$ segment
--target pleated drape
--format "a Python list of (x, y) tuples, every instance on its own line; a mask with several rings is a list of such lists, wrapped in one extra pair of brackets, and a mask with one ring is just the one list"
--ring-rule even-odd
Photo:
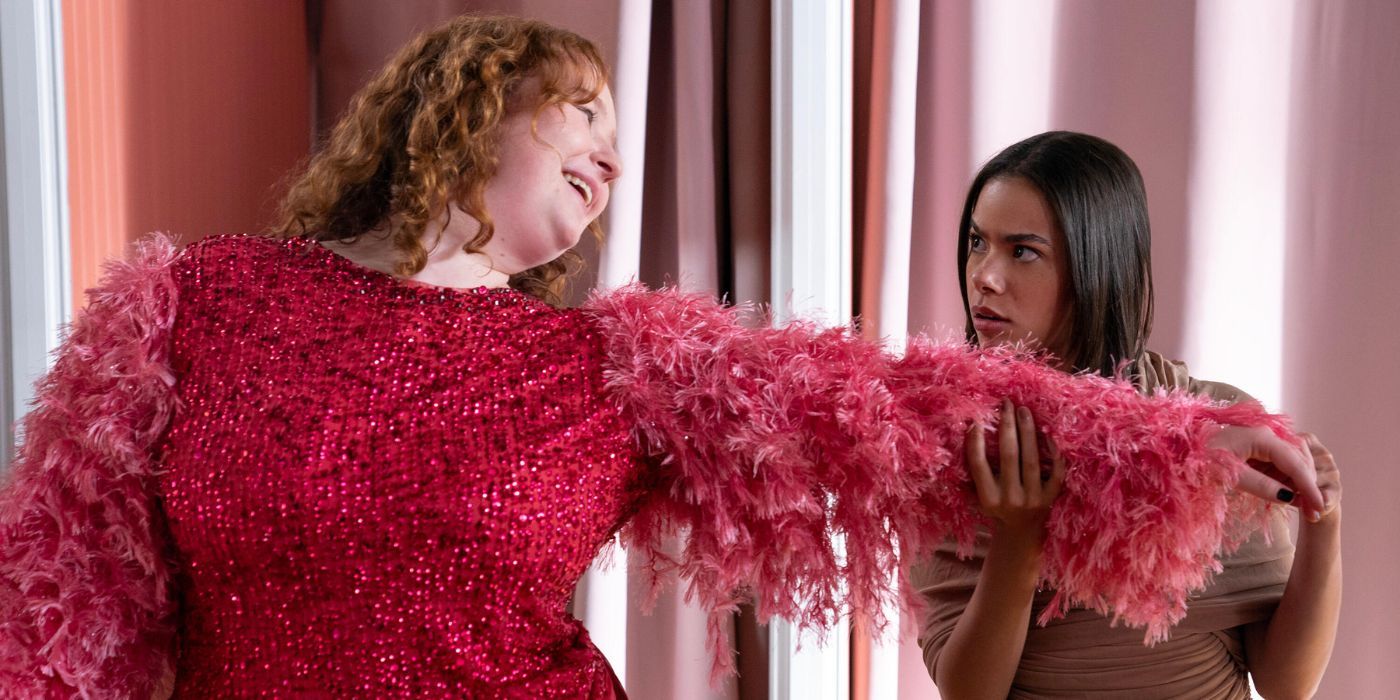
[[(872, 336), (897, 336), (907, 320), (887, 318), (900, 291), (890, 280), (908, 279), (908, 330), (960, 334), (963, 320), (954, 259), (957, 219), (968, 182), (984, 160), (1017, 140), (1050, 128), (1100, 134), (1124, 148), (1144, 172), (1152, 218), (1157, 311), (1151, 347), (1185, 361), (1202, 376), (1238, 384), (1316, 433), (1337, 453), (1346, 485), (1344, 551), (1347, 586), (1336, 650), (1318, 698), (1383, 697), (1400, 684), (1400, 669), (1386, 660), (1400, 650), (1400, 605), (1386, 588), (1400, 573), (1400, 546), (1386, 534), (1400, 526), (1400, 509), (1389, 502), (1400, 464), (1384, 437), (1400, 413), (1400, 292), (1389, 272), (1400, 215), (1400, 43), (1400, 6), (1385, 0), (1238, 0), (1230, 2), (1119, 2), (1112, 0), (926, 0), (920, 3), (914, 134), (901, 138), (889, 129), (903, 103), (888, 93), (899, 83), (891, 18), (899, 12), (900, 0), (856, 1), (856, 122), (857, 236), (863, 329)], [(855, 645), (852, 697), (909, 700), (938, 697), (907, 635), (895, 652)], [(907, 153), (915, 160), (909, 201), (889, 196), (901, 186), (893, 163)], [(889, 254), (891, 242), (909, 236), (909, 258)]]
[(1320, 435), (1335, 451), (1345, 481), (1343, 550), (1346, 586), (1337, 644), (1318, 698), (1388, 697), (1400, 687), (1400, 666), (1393, 662), (1400, 650), (1400, 599), (1393, 592), (1400, 573), (1400, 510), (1392, 495), (1400, 491), (1400, 462), (1391, 440), (1400, 408), (1400, 290), (1392, 263), (1400, 254), (1400, 96), (1400, 5), (1386, 0), (1300, 0), (1294, 19), (1293, 75), (1288, 129), (1282, 334), (1282, 405), (1303, 427)]

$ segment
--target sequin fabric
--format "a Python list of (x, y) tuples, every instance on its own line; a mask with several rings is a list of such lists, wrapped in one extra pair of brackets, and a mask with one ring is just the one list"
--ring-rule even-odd
[(172, 352), (182, 406), (164, 441), (159, 488), (183, 579), (176, 697), (372, 697), (605, 698), (623, 695), (605, 661), (567, 607), (575, 583), (633, 508), (639, 462), (627, 426), (603, 396), (600, 341), (584, 317), (509, 289), (452, 290), (407, 283), (353, 264), (313, 242), (229, 236), (203, 240), (186, 251), (175, 270), (181, 298)]

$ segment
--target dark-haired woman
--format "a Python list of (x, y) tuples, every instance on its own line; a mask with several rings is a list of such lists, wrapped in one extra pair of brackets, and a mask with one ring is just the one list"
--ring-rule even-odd
[[(1339, 477), (1333, 456), (1312, 436), (1307, 437), (1326, 501), (1324, 510), (1304, 510), (1296, 550), (1291, 543), (1284, 509), (1276, 509), (1266, 529), (1228, 557), (1210, 585), (1190, 599), (1185, 617), (1165, 641), (1145, 647), (1141, 634), (1092, 609), (1076, 608), (1057, 618), (1052, 590), (1039, 590), (1048, 528), (1056, 527), (1056, 510), (1072, 507), (1061, 499), (1063, 472), (1057, 469), (1042, 481), (1034, 418), (1007, 404), (992, 459), (980, 428), (970, 432), (966, 455), (981, 508), (992, 526), (980, 532), (971, 558), (961, 559), (950, 545), (913, 571), (913, 582), (930, 606), (919, 637), (928, 669), (946, 699), (1019, 697), (1249, 698), (1249, 675), (1264, 697), (1310, 697), (1322, 677), (1334, 640), (1341, 593)], [(969, 342), (983, 347), (1015, 343), (1036, 345), (1050, 354), (1064, 371), (1113, 375), (1123, 366), (1145, 396), (1163, 390), (1196, 394), (1231, 403), (1250, 398), (1231, 386), (1192, 378), (1184, 365), (1145, 349), (1153, 315), (1150, 238), (1145, 192), (1137, 167), (1120, 149), (1100, 138), (1071, 132), (1050, 132), (1031, 137), (1002, 151), (982, 168), (971, 185), (961, 219), (958, 258)], [(1124, 513), (1125, 527), (1151, 527), (1141, 511)]]
[[(180, 698), (257, 696), (545, 698), (620, 698), (623, 689), (567, 605), (574, 586), (600, 548), (618, 532), (653, 567), (679, 569), (717, 626), (741, 598), (755, 597), (759, 611), (821, 626), (841, 611), (843, 585), (855, 610), (878, 611), (901, 546), (971, 522), (952, 462), (968, 420), (982, 420), (999, 396), (1044, 397), (1047, 413), (1077, 419), (1083, 435), (1074, 466), (1092, 466), (1106, 436), (1152, 417), (1168, 427), (1145, 435), (1129, 456), (1190, 459), (1203, 466), (1205, 500), (1225, 502), (1209, 485), (1245, 476), (1266, 497), (1268, 478), (1240, 461), (1264, 451), (1311, 487), (1312, 467), (1283, 438), (1277, 417), (1138, 396), (1129, 388), (1074, 379), (1025, 360), (920, 344), (899, 360), (839, 329), (754, 330), (712, 299), (629, 288), (596, 297), (582, 310), (555, 306), (571, 248), (602, 212), (620, 169), (606, 67), (587, 39), (540, 23), (510, 18), (462, 17), (416, 38), (369, 83), (288, 193), (276, 236), (221, 236), (179, 250), (151, 242), (134, 262), (115, 266), (75, 322), (24, 426), (25, 441), (0, 501), (0, 695), (7, 697), (146, 697), (166, 678)], [(672, 561), (659, 545), (676, 528), (687, 529), (686, 546)], [(827, 538), (843, 532), (850, 554), (838, 563)], [(1122, 406), (1111, 416), (1092, 409), (1105, 400)]]

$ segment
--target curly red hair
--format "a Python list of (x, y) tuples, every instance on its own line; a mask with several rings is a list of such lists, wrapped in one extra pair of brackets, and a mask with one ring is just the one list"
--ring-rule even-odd
[[(453, 203), (482, 224), (466, 250), (473, 253), (492, 238), (494, 227), (484, 199), (485, 186), (497, 170), (498, 131), (503, 117), (523, 99), (536, 98), (535, 114), (564, 103), (584, 105), (597, 97), (607, 84), (607, 67), (594, 43), (576, 34), (538, 21), (509, 17), (461, 16), (410, 41), (357, 95), (321, 150), (295, 175), (280, 208), (273, 235), (347, 241), (389, 222), (393, 245), (401, 256), (395, 271), (404, 277), (417, 273), (427, 262), (427, 250), (421, 240), (424, 229)], [(580, 257), (571, 250), (553, 261), (512, 275), (510, 286), (558, 305), (569, 274), (580, 266)], [(539, 79), (540, 95), (519, 94), (522, 83), (531, 78)], [(602, 231), (595, 221), (588, 228), (598, 238)]]

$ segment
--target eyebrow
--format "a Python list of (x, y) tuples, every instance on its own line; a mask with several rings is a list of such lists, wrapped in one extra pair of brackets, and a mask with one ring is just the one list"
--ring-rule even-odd
[[(1049, 247), (1053, 247), (1052, 242), (1044, 237), (1037, 234), (1029, 233), (1014, 233), (1001, 236), (1003, 240), (1009, 243), (1037, 243)], [(979, 235), (987, 235), (974, 221), (970, 221), (971, 230)]]

